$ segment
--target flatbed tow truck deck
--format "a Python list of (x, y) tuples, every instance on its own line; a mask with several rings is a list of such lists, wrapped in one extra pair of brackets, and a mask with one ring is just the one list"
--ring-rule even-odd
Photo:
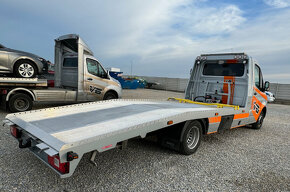
[(25, 87), (47, 87), (47, 79), (31, 78), (18, 78), (4, 77), (0, 77), (0, 86), (3, 87), (7, 86), (12, 87), (16, 87), (20, 86)]
[(139, 136), (145, 138), (146, 134), (164, 127), (167, 127), (169, 123), (176, 124), (192, 119), (193, 116), (198, 119), (225, 115), (241, 113), (241, 110), (235, 110), (235, 106), (227, 106), (223, 108), (219, 108), (215, 105), (205, 105), (186, 103), (181, 103), (174, 101), (142, 100), (129, 100), (121, 99), (80, 104), (38, 110), (11, 114), (7, 115), (6, 120), (10, 125), (15, 124), (23, 129), (22, 132), (37, 136), (37, 140), (31, 141), (37, 143), (33, 150), (38, 157), (45, 161), (45, 155), (51, 156), (59, 154), (60, 160), (66, 160), (66, 154), (71, 151), (78, 154), (78, 159), (70, 162), (70, 173), (60, 176), (67, 177), (71, 175), (82, 155), (87, 152), (96, 150), (102, 152), (110, 149), (116, 147), (117, 143)]

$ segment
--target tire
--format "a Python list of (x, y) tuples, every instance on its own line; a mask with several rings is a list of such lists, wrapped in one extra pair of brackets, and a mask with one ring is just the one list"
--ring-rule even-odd
[(27, 111), (32, 109), (33, 103), (31, 97), (25, 94), (21, 93), (18, 93), (14, 95), (9, 99), (8, 106), (9, 104), (9, 110), (12, 112), (20, 112)]
[(185, 155), (190, 155), (196, 152), (200, 144), (202, 135), (202, 126), (199, 121), (195, 121), (197, 120), (191, 122), (183, 129), (185, 129), (183, 133), (180, 148), (180, 153), (184, 154)]
[(27, 60), (24, 60), (20, 61), (15, 64), (14, 71), (15, 76), (21, 78), (34, 78), (37, 74), (37, 69), (36, 65), (32, 62)]
[(112, 92), (107, 92), (104, 97), (103, 100), (107, 100), (116, 99), (119, 97), (115, 96), (117, 95)]
[(259, 116), (257, 121), (255, 121), (257, 122), (252, 124), (252, 129), (260, 129), (262, 127), (264, 118), (265, 118), (265, 114), (263, 110), (260, 114), (260, 116)]

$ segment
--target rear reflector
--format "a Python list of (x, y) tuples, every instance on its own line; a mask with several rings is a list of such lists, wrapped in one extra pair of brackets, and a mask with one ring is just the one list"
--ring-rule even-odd
[(7, 94), (7, 90), (3, 89), (1, 91), (2, 94), (6, 95)]
[(53, 155), (55, 156), (48, 156), (48, 162), (50, 165), (61, 173), (63, 174), (68, 173), (69, 173), (69, 162), (61, 163), (60, 164), (59, 156), (57, 155)]
[(238, 63), (238, 60), (234, 59), (230, 59), (232, 60), (226, 60), (226, 63)]
[(10, 128), (11, 135), (12, 135), (16, 138), (20, 138), (21, 136), (21, 131), (20, 133), (19, 129), (16, 129), (18, 128), (14, 125), (11, 125)]

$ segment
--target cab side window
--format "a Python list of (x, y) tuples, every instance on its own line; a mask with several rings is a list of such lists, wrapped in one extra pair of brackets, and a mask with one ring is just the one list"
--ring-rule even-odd
[(105, 78), (107, 77), (107, 73), (106, 72), (103, 68), (98, 61), (90, 59), (87, 59), (87, 68), (89, 73), (93, 75), (97, 76), (101, 78)]
[(99, 72), (98, 69), (98, 65), (97, 61), (91, 59), (87, 59), (87, 69), (89, 73), (93, 75), (98, 76)]
[(263, 80), (261, 71), (259, 66), (255, 65), (254, 77), (255, 79), (255, 85), (258, 89), (263, 90)]
[(98, 65), (99, 75), (98, 76), (102, 78), (105, 78), (107, 76), (106, 72), (99, 63)]

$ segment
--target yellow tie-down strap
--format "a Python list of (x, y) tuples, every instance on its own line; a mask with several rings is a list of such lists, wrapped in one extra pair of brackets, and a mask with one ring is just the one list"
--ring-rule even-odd
[(189, 103), (203, 105), (212, 106), (216, 106), (217, 108), (230, 107), (234, 108), (235, 110), (239, 110), (239, 106), (235, 105), (222, 104), (218, 103), (206, 103), (193, 101), (188, 99), (184, 99), (172, 97), (168, 98), (169, 101), (179, 101), (179, 103)]

